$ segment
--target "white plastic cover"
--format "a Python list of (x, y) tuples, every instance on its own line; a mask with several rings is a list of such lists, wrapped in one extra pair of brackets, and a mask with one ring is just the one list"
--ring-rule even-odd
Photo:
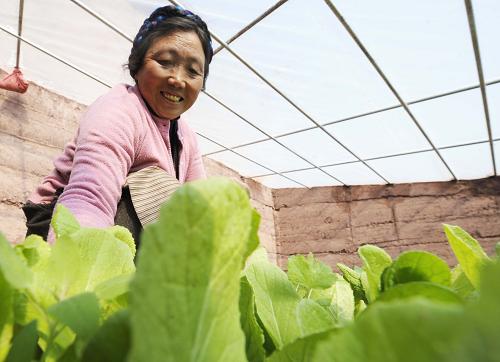
[[(488, 177), (494, 174), (490, 142), (494, 144), (497, 172), (500, 162), (500, 75), (500, 49), (498, 45), (500, 2), (493, 0), (475, 0), (473, 4), (483, 70), (487, 85), (487, 105), (492, 132), (490, 141), (466, 9), (463, 2), (448, 0), (397, 1), (332, 1), (411, 111), (412, 118), (328, 6), (324, 0), (298, 1), (256, 0), (252, 1), (190, 0), (181, 4), (204, 18), (215, 35), (226, 41), (275, 4), (279, 7), (229, 45), (257, 74), (225, 49), (216, 54), (211, 65), (206, 92), (187, 113), (193, 128), (198, 132), (202, 153), (270, 187), (300, 187), (434, 181)], [(157, 7), (169, 2), (153, 0), (79, 0), (82, 4), (116, 26), (126, 37), (118, 34), (71, 0), (24, 0), (23, 38), (98, 79), (97, 81), (24, 42), (21, 47), (21, 67), (27, 79), (88, 105), (118, 82), (133, 82), (123, 66), (127, 61), (132, 39), (147, 15)], [(17, 38), (0, 29), (0, 68), (10, 72), (16, 61)], [(19, 0), (0, 0), (0, 27), (17, 34)], [(439, 158), (433, 147), (439, 149), (444, 161)], [(360, 161), (365, 160), (372, 170)]]

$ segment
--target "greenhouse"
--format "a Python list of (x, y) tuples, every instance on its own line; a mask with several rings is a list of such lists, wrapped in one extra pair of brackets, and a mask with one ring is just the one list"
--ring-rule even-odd
[(492, 0), (437, 1), (258, 0), (254, 1), (60, 0), (0, 0), (0, 361), (500, 361), (500, 119), (500, 48), (498, 44), (500, 3)]

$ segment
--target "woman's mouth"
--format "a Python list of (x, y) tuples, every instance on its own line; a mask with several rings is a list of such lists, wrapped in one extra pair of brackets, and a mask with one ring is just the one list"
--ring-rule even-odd
[(168, 100), (175, 103), (180, 103), (183, 99), (182, 97), (165, 92), (160, 92), (163, 97)]

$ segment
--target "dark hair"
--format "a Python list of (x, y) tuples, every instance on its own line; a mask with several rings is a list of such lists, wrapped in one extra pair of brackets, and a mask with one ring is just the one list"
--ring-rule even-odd
[(144, 58), (147, 51), (155, 40), (160, 37), (171, 34), (177, 31), (192, 31), (197, 34), (201, 42), (205, 57), (204, 72), (204, 82), (205, 84), (209, 71), (209, 65), (213, 56), (213, 51), (211, 43), (211, 37), (206, 24), (200, 17), (188, 11), (176, 6), (169, 5), (157, 9), (146, 19), (136, 35), (127, 64), (131, 77), (135, 79), (136, 75), (143, 64)]

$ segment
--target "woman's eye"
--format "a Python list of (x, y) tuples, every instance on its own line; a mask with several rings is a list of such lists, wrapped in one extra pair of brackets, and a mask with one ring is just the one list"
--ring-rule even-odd
[(157, 60), (157, 61), (160, 65), (164, 67), (168, 67), (172, 65), (172, 62), (169, 60)]
[(193, 68), (188, 68), (189, 75), (190, 74), (194, 76), (199, 76), (200, 74), (201, 73), (197, 70)]

